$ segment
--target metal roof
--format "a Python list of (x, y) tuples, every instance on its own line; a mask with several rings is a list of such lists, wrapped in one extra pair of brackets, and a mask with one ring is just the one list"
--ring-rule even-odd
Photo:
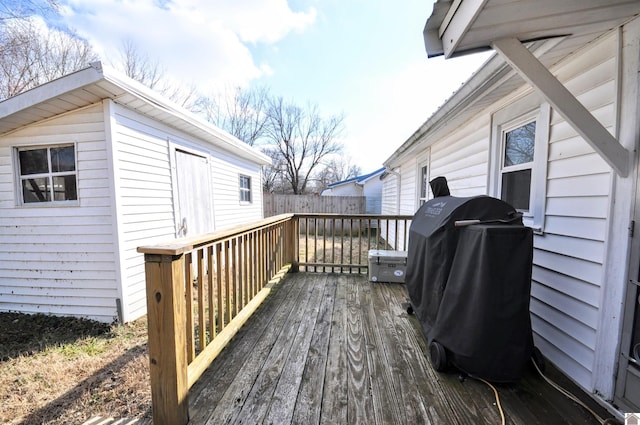
[(385, 171), (384, 167), (372, 172), (364, 175), (358, 176), (337, 182), (332, 183), (327, 186), (327, 188), (333, 188), (337, 186), (345, 184), (350, 183), (362, 184), (371, 178), (375, 177), (377, 175), (381, 175)]

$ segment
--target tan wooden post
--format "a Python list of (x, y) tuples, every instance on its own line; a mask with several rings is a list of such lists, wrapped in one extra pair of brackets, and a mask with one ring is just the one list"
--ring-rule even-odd
[(291, 272), (299, 272), (299, 260), (298, 237), (297, 233), (298, 227), (298, 220), (299, 220), (297, 216), (293, 216), (287, 223), (285, 229), (286, 227), (287, 236), (285, 239), (287, 245), (286, 249), (287, 255), (286, 261), (291, 263)]
[(167, 255), (145, 254), (145, 266), (147, 289), (148, 330), (153, 423), (157, 425), (186, 425), (189, 419), (188, 406), (187, 350), (186, 345), (186, 315), (184, 277), (184, 255)]

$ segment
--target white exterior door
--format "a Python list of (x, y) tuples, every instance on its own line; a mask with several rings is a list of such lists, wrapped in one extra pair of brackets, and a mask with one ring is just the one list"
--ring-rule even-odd
[(177, 194), (176, 199), (176, 237), (192, 236), (213, 231), (214, 227), (213, 218), (213, 204), (210, 183), (209, 165), (206, 157), (175, 149)]

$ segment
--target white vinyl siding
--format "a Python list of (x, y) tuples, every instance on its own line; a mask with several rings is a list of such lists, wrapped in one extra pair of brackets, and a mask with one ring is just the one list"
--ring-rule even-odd
[[(262, 192), (261, 187), (256, 186), (256, 182), (261, 182), (261, 167), (248, 161), (236, 157), (221, 150), (216, 150), (211, 159), (213, 200), (214, 204), (214, 220), (217, 229), (226, 228), (262, 218)], [(252, 179), (252, 203), (239, 205), (238, 174), (246, 175)]]
[[(79, 315), (111, 323), (117, 317), (116, 300), (118, 295), (115, 265), (111, 202), (102, 104), (98, 104), (12, 132), (0, 138), (0, 310), (63, 315)], [(15, 197), (18, 185), (15, 181), (15, 148), (22, 146), (51, 145), (76, 142), (78, 181), (78, 204), (74, 206), (49, 206), (45, 208), (26, 205), (18, 207), (19, 199)]]
[(403, 164), (400, 168), (400, 195), (399, 214), (404, 215), (413, 215), (417, 210), (419, 208), (415, 194), (416, 194), (416, 182), (418, 178), (415, 159), (412, 162)]
[(381, 214), (386, 215), (390, 215), (397, 214), (399, 207), (398, 203), (399, 199), (398, 197), (399, 187), (399, 176), (394, 173), (387, 173), (382, 180), (382, 187)]
[[(560, 115), (552, 109), (550, 119), (544, 203), (544, 235), (535, 235), (531, 309), (535, 343), (547, 358), (588, 391), (592, 391), (596, 366), (596, 341), (608, 341), (615, 346), (618, 336), (599, 337), (599, 326), (603, 319), (602, 304), (605, 281), (604, 270), (607, 248), (615, 255), (620, 253), (613, 247), (607, 247), (610, 212), (612, 208), (611, 190), (613, 186), (611, 169)], [(418, 169), (415, 157), (430, 151), (430, 178), (446, 176), (452, 195), (464, 197), (489, 193), (491, 122), (491, 115), (533, 92), (524, 85), (511, 99), (502, 99), (473, 119), (436, 140), (424, 139), (422, 149), (415, 149), (392, 165), (403, 174), (399, 205), (414, 205), (420, 177), (407, 171)], [(617, 84), (614, 78), (618, 75), (616, 55), (618, 50), (615, 32), (568, 59), (564, 65), (552, 71), (560, 80), (608, 130), (615, 134)], [(390, 205), (394, 197), (395, 179), (389, 175), (384, 181), (385, 205)]]
[(487, 193), (488, 152), (489, 146), (489, 117), (482, 116), (432, 146), (430, 151), (431, 161), (430, 179), (440, 176), (446, 177), (452, 195), (462, 197), (475, 196)]
[[(612, 174), (610, 168), (561, 116), (552, 110), (548, 158), (545, 236), (535, 238), (535, 246), (531, 310), (537, 344), (549, 358), (582, 386), (590, 390), (595, 366), (594, 362), (601, 306), (607, 231), (611, 200)], [(578, 98), (609, 131), (613, 131), (615, 122), (616, 74), (616, 45), (614, 37), (608, 37), (559, 70), (558, 74), (567, 88)]]
[(362, 188), (362, 196), (365, 196), (366, 207), (366, 214), (381, 214), (382, 190), (382, 183), (379, 175), (375, 175), (363, 183)]
[(146, 313), (146, 286), (144, 270), (144, 256), (136, 251), (138, 246), (151, 244), (175, 238), (175, 227), (171, 172), (167, 134), (156, 128), (157, 124), (130, 111), (116, 106), (112, 113), (112, 145), (117, 202), (117, 209), (120, 245), (120, 260), (122, 283), (124, 321), (132, 320)]
[(260, 166), (238, 158), (221, 149), (202, 142), (190, 136), (119, 106), (113, 106), (114, 121), (112, 130), (120, 235), (120, 245), (123, 288), (123, 295), (127, 302), (123, 307), (126, 321), (135, 319), (146, 312), (144, 257), (136, 251), (138, 247), (174, 239), (176, 235), (174, 188), (171, 155), (175, 155), (175, 149), (184, 149), (210, 156), (209, 160), (215, 229), (220, 229), (262, 218), (262, 198), (260, 190), (253, 189), (253, 203), (239, 207), (238, 174), (250, 176), (253, 183), (261, 181)]

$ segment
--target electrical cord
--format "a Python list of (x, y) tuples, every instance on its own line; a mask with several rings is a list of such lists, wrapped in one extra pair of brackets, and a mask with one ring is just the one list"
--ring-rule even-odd
[[(614, 418), (603, 419), (594, 411), (574, 395), (569, 392), (543, 374), (538, 365), (532, 358), (532, 361), (536, 370), (545, 381), (558, 391), (585, 409), (602, 425), (612, 425), (620, 423)], [(505, 417), (503, 409), (501, 405), (499, 394), (496, 388), (489, 382), (479, 377), (472, 375), (467, 375), (470, 377), (484, 383), (492, 389), (494, 393), (496, 401), (496, 405), (499, 411), (501, 418), (501, 425), (505, 425)]]
[(605, 425), (614, 423), (618, 423), (615, 419), (611, 418), (604, 420), (595, 412), (584, 403), (575, 396), (547, 377), (545, 376), (539, 368), (537, 363), (531, 358), (535, 368), (545, 381), (548, 383), (558, 391), (573, 401), (581, 406), (589, 412), (600, 424)]
[[(550, 385), (565, 396), (584, 408), (586, 410), (602, 425), (614, 425), (620, 423), (614, 418), (603, 419), (594, 411), (574, 395), (553, 381), (543, 374), (538, 365), (533, 358), (532, 359), (535, 368), (542, 378)], [(501, 405), (499, 394), (496, 388), (489, 382), (479, 377), (472, 375), (467, 375), (470, 377), (484, 383), (492, 389), (494, 393), (496, 401), (496, 405), (499, 411), (501, 418), (501, 425), (505, 425), (506, 421), (503, 409)]]
[(506, 422), (504, 412), (502, 408), (500, 400), (498, 391), (497, 390), (492, 384), (485, 380), (479, 377), (471, 375), (468, 375), (472, 378), (480, 381), (484, 383), (490, 387), (493, 391), (495, 396), (497, 408), (498, 408), (501, 418), (501, 425), (505, 425)]

